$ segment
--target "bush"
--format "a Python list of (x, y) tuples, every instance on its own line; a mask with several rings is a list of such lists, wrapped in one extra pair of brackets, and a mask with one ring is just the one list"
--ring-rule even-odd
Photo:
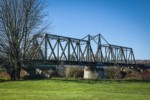
[(142, 80), (148, 80), (149, 82), (150, 78), (150, 72), (146, 71), (141, 73)]
[(21, 69), (20, 76), (21, 78), (26, 76), (29, 75), (25, 70)]
[(83, 78), (84, 74), (83, 68), (76, 68), (76, 70), (74, 76), (76, 78)]
[(58, 68), (56, 72), (56, 76), (59, 77), (65, 77), (65, 68)]
[(141, 80), (142, 79), (141, 76), (140, 72), (137, 71), (132, 69), (126, 69), (126, 75), (125, 79), (128, 80)]
[(68, 77), (72, 77), (79, 78), (83, 77), (84, 71), (83, 73), (83, 68), (76, 67), (72, 66), (67, 66), (65, 70), (65, 76)]
[(65, 70), (65, 76), (68, 77), (73, 77), (75, 72), (75, 68), (72, 66), (67, 66)]
[(116, 67), (114, 68), (107, 68), (103, 69), (105, 70), (105, 78), (108, 79), (120, 79), (121, 78), (120, 75), (120, 68)]
[(9, 74), (8, 76), (7, 72), (0, 72), (0, 78), (5, 79), (10, 79)]
[(34, 79), (43, 78), (49, 78), (53, 77), (58, 76), (57, 73), (57, 71), (53, 69), (40, 69), (36, 68), (38, 69), (32, 69), (28, 70), (28, 72), (29, 74), (25, 76), (27, 78), (32, 79), (36, 78)]
[(45, 78), (49, 78), (53, 77), (54, 73), (53, 75), (54, 71), (52, 70), (43, 70), (42, 72), (42, 76), (47, 77)]
[(43, 76), (47, 78), (56, 77), (58, 77), (58, 72), (55, 70), (50, 69), (48, 70), (43, 70), (41, 74)]

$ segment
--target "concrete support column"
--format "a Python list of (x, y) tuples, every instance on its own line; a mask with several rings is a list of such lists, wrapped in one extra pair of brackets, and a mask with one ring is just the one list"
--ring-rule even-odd
[(104, 79), (104, 75), (105, 77), (104, 73), (104, 69), (103, 68), (99, 68), (91, 69), (90, 68), (86, 66), (84, 69), (84, 79)]

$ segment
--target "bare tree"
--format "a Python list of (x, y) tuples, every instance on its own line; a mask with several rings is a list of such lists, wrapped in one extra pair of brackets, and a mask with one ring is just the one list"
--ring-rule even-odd
[(12, 69), (9, 74), (11, 78), (11, 79), (15, 80), (20, 78), (20, 73), (22, 62), (26, 57), (27, 53), (26, 51), (28, 51), (31, 37), (34, 33), (43, 29), (44, 27), (41, 26), (45, 17), (44, 9), (45, 7), (44, 2), (41, 0), (0, 0), (0, 53), (1, 53), (7, 57), (9, 64), (10, 69)]

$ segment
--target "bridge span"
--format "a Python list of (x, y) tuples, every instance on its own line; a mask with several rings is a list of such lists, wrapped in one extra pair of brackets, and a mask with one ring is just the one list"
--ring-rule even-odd
[(146, 68), (146, 66), (142, 64), (136, 64), (134, 53), (132, 49), (132, 48), (123, 46), (113, 45), (107, 42), (107, 40), (100, 34), (98, 34), (94, 36), (87, 35), (87, 36), (81, 39), (73, 38), (69, 37), (61, 36), (50, 34), (36, 34), (38, 35), (34, 35), (32, 40), (31, 43), (30, 49), (27, 51), (28, 55), (28, 58), (26, 58), (26, 62), (34, 64), (39, 64), (58, 65), (62, 63), (65, 65), (80, 65), (93, 66), (91, 67), (98, 66), (112, 66), (131, 67), (137, 67)]

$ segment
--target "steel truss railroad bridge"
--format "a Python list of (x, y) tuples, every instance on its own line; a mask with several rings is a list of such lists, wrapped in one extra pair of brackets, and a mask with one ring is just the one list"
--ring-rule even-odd
[(139, 67), (143, 68), (147, 66), (140, 64), (136, 64), (135, 58), (134, 55), (132, 48), (114, 45), (111, 44), (107, 42), (105, 38), (100, 34), (98, 34), (94, 36), (87, 35), (87, 36), (81, 39), (78, 39), (69, 37), (61, 36), (50, 34), (36, 34), (38, 35), (34, 35), (31, 44), (31, 46), (28, 52), (28, 57), (26, 61), (31, 63), (41, 64), (46, 64), (51, 65), (49, 64), (58, 65), (62, 63), (65, 65), (82, 65), (95, 67), (96, 66), (111, 66), (130, 67)]

